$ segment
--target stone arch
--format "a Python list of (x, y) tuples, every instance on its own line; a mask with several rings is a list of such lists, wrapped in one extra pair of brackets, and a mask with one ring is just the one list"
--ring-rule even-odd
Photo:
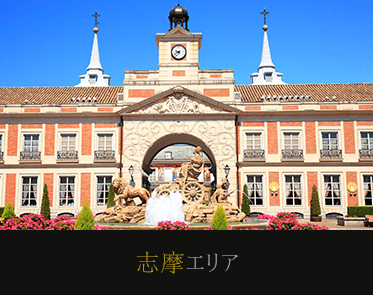
[(203, 151), (210, 160), (212, 164), (212, 168), (211, 171), (216, 178), (216, 161), (213, 153), (206, 143), (197, 137), (189, 134), (169, 134), (160, 138), (153, 143), (148, 149), (143, 158), (142, 167), (143, 171), (149, 174), (151, 173), (150, 166), (153, 159), (160, 151), (169, 146), (176, 144), (188, 144), (194, 146), (201, 146)]

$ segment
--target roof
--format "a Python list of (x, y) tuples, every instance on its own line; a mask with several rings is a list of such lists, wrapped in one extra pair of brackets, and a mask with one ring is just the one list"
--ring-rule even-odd
[(358, 84), (311, 84), (279, 85), (235, 85), (235, 92), (240, 92), (242, 102), (261, 102), (264, 100), (268, 100), (268, 96), (270, 96), (270, 100), (297, 101), (301, 100), (308, 101), (326, 102), (329, 101), (373, 101), (373, 83), (362, 83)]
[(95, 96), (98, 104), (113, 104), (117, 102), (117, 93), (123, 93), (123, 86), (110, 86), (108, 87), (0, 87), (0, 105), (9, 104), (25, 104), (25, 100), (28, 100), (30, 105), (34, 99), (36, 104), (71, 104), (71, 98), (77, 98), (90, 97), (93, 99)]

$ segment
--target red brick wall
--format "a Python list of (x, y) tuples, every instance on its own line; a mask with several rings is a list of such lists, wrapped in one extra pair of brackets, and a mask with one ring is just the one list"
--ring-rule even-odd
[(299, 110), (299, 106), (282, 106), (282, 110), (285, 110), (283, 111), (288, 110)]
[[(355, 197), (353, 192), (351, 195), (350, 197), (350, 193), (347, 189), (347, 184), (351, 182), (353, 182), (357, 184), (357, 172), (346, 172), (346, 177), (347, 181), (346, 188), (348, 199), (348, 206), (358, 206), (358, 191), (356, 191), (356, 195)], [(342, 193), (342, 188), (341, 191)]]
[(13, 207), (15, 206), (15, 202), (16, 186), (16, 174), (6, 174), (6, 178), (5, 197), (5, 205), (10, 202), (12, 203)]
[(54, 174), (52, 173), (45, 173), (44, 175), (44, 179), (43, 188), (44, 190), (44, 184), (47, 184), (48, 192), (48, 196), (50, 204), (50, 207), (54, 206), (53, 205), (53, 192), (54, 184), (53, 186), (54, 180)]
[(18, 138), (18, 124), (9, 124), (8, 127), (8, 145), (7, 150), (8, 156), (17, 156)]
[(82, 124), (82, 155), (91, 155), (92, 145), (92, 124), (90, 123), (86, 124)]
[[(311, 205), (312, 193), (312, 189), (313, 185), (317, 185), (316, 186), (319, 192), (318, 180), (317, 176), (317, 172), (307, 172), (307, 179), (308, 197), (308, 202), (309, 206)], [(319, 198), (320, 200), (320, 196), (319, 194)]]
[(243, 127), (264, 127), (264, 122), (244, 122), (242, 123)]
[(280, 126), (287, 127), (302, 127), (302, 122), (282, 122), (281, 121)]
[(81, 205), (82, 207), (85, 201), (86, 201), (90, 202), (91, 190), (91, 173), (82, 173), (81, 176), (81, 195), (80, 193), (81, 199)]
[(373, 121), (357, 121), (357, 126), (373, 126)]
[(38, 113), (42, 110), (39, 108), (25, 108), (24, 111), (26, 113)]
[(340, 126), (340, 122), (338, 121), (321, 121), (323, 122), (318, 122), (318, 125), (321, 126)]
[(45, 156), (54, 156), (55, 146), (55, 124), (46, 124), (45, 127)]
[(344, 132), (345, 153), (348, 154), (355, 154), (355, 143), (354, 126), (354, 122), (352, 121), (345, 121), (347, 122), (343, 122)]
[(21, 129), (41, 129), (43, 128), (43, 124), (21, 124)]
[(229, 89), (204, 89), (204, 95), (210, 97), (228, 97), (230, 94)]
[(316, 137), (315, 122), (305, 122), (305, 127), (306, 145), (306, 153), (309, 154), (316, 154)]
[(373, 105), (359, 105), (359, 109), (363, 109), (361, 110), (366, 109), (373, 109)]
[(129, 90), (129, 95), (128, 93), (129, 98), (148, 98), (154, 95), (154, 89), (141, 89), (137, 90)]
[(61, 112), (67, 112), (68, 113), (77, 112), (77, 108), (61, 108)]
[[(273, 191), (269, 190), (269, 194), (270, 206), (280, 206), (280, 192), (281, 188), (278, 188), (280, 189), (276, 192), (271, 192)], [(275, 182), (279, 183), (279, 172), (269, 172), (269, 181), (268, 186), (271, 182)], [(276, 195), (277, 193), (277, 197)]]
[(172, 75), (173, 77), (177, 77), (186, 76), (186, 72), (184, 70), (181, 70), (177, 71), (172, 71)]
[(320, 108), (320, 110), (337, 110), (337, 105), (321, 105)]
[(95, 123), (95, 128), (116, 128), (117, 126), (117, 124), (115, 123)]
[(277, 123), (275, 122), (268, 122), (267, 125), (268, 144), (268, 154), (278, 154), (278, 140)]
[(98, 112), (113, 112), (113, 108), (98, 108)]
[(65, 129), (73, 128), (77, 129), (79, 128), (79, 124), (58, 124), (58, 128)]
[(246, 106), (245, 109), (245, 111), (255, 111), (259, 110), (260, 111), (261, 110), (261, 106)]

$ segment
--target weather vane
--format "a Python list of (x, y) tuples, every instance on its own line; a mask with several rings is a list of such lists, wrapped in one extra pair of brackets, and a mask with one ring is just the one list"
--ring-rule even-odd
[(263, 14), (264, 16), (264, 25), (266, 25), (266, 15), (270, 14), (269, 13), (269, 11), (268, 13), (264, 7), (264, 11), (259, 14)]
[(99, 23), (97, 20), (99, 19), (97, 18), (101, 16), (97, 13), (97, 10), (94, 15), (92, 15), (95, 19), (95, 26), (96, 28)]

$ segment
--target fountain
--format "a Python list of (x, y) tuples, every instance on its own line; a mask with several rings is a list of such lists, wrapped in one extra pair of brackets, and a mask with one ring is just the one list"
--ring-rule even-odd
[[(95, 221), (99, 223), (114, 224), (115, 229), (120, 229), (115, 225), (120, 225), (122, 228), (127, 225), (135, 225), (137, 229), (154, 229), (160, 221), (183, 221), (194, 224), (204, 223), (208, 225), (200, 226), (199, 229), (208, 227), (218, 206), (222, 205), (226, 213), (228, 222), (235, 222), (241, 224), (237, 227), (251, 227), (248, 223), (240, 223), (247, 215), (228, 200), (229, 195), (227, 179), (223, 178), (221, 184), (217, 184), (217, 189), (210, 199), (208, 199), (208, 189), (203, 185), (203, 181), (198, 181), (198, 177), (203, 170), (204, 160), (201, 155), (202, 150), (201, 147), (196, 147), (193, 151), (195, 158), (189, 157), (191, 162), (182, 164), (179, 176), (175, 181), (160, 186), (150, 194), (145, 188), (134, 188), (127, 184), (122, 178), (118, 178), (113, 181), (113, 186), (116, 196), (114, 200), (119, 204), (114, 207), (108, 208), (100, 215), (96, 216)], [(256, 221), (251, 226), (261, 227)]]

